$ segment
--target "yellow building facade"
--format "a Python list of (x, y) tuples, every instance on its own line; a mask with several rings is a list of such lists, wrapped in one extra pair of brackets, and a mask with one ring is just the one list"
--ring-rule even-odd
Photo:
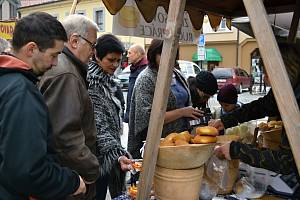
[[(110, 14), (102, 2), (98, 0), (81, 0), (79, 4), (77, 5), (75, 13), (84, 15), (91, 19), (98, 24), (100, 31), (97, 36), (107, 33), (111, 33), (112, 31), (113, 16)], [(20, 13), (21, 17), (25, 16), (33, 12), (37, 12), (39, 11), (46, 12), (54, 16), (61, 22), (67, 15), (68, 17), (73, 1), (74, 0), (62, 0), (60, 1), (54, 1), (41, 4), (33, 5), (19, 8), (18, 10)], [(132, 44), (136, 43), (145, 46), (148, 41), (149, 44), (149, 40), (142, 38), (130, 36), (118, 36), (125, 46), (127, 48)]]
[[(232, 27), (232, 30), (225, 29), (221, 27), (217, 32), (211, 30), (208, 19), (204, 19), (203, 29), (206, 39), (206, 48), (214, 48), (219, 52), (222, 57), (222, 60), (218, 62), (209, 62), (202, 66), (206, 69), (212, 69), (216, 66), (223, 67), (233, 67), (237, 66), (242, 68), (251, 74), (251, 55), (253, 51), (258, 48), (255, 39)], [(103, 34), (112, 32), (113, 22), (113, 16), (108, 11), (102, 2), (98, 0), (81, 0), (77, 6), (75, 12), (87, 16), (98, 24), (100, 31), (97, 36), (99, 36)], [(21, 17), (25, 16), (33, 12), (41, 11), (46, 12), (54, 16), (61, 21), (68, 15), (74, 0), (61, 0), (59, 1), (54, 1), (41, 4), (22, 7), (18, 9)], [(132, 44), (138, 43), (147, 49), (152, 39), (129, 36), (118, 36), (127, 49)], [(192, 61), (193, 59), (193, 54), (197, 52), (197, 44), (180, 44), (180, 59)]]

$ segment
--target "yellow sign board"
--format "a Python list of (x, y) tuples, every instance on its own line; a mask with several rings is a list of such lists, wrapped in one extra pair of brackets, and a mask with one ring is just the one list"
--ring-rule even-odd
[(16, 22), (6, 21), (0, 21), (0, 37), (6, 39), (10, 39), (8, 40), (12, 39), (14, 29)]

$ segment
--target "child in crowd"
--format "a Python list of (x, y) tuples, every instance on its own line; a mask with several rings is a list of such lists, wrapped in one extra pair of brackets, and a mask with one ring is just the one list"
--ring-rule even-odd
[(236, 88), (231, 84), (227, 84), (220, 89), (218, 93), (217, 98), (218, 101), (221, 106), (220, 108), (216, 109), (213, 115), (213, 118), (218, 119), (223, 115), (227, 114), (241, 107), (243, 103), (239, 102), (238, 101), (238, 93)]

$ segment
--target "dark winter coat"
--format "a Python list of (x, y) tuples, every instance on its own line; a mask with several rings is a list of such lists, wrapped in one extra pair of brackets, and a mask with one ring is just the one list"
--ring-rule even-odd
[(143, 57), (139, 62), (130, 66), (130, 72), (128, 88), (127, 98), (126, 107), (126, 111), (124, 117), (124, 122), (128, 123), (129, 121), (129, 116), (131, 100), (133, 90), (136, 80), (138, 76), (141, 72), (142, 71), (147, 67), (148, 63), (147, 58), (145, 57)]
[[(272, 171), (284, 174), (289, 174), (293, 172), (297, 173), (297, 169), (294, 161), (292, 152), (285, 132), (284, 130), (281, 139), (281, 144), (279, 150), (274, 151), (269, 149), (258, 149), (252, 145), (246, 144), (242, 144), (238, 142), (232, 142), (230, 146), (230, 155), (232, 159), (240, 159), (244, 162), (256, 167), (264, 168)], [(226, 129), (230, 127), (235, 126), (239, 123), (261, 118), (268, 116), (280, 116), (274, 96), (272, 90), (265, 96), (242, 106), (241, 108), (236, 110), (229, 114), (220, 117)], [(300, 86), (295, 91), (296, 98), (299, 106), (300, 104)]]
[(25, 63), (15, 57), (9, 56), (0, 56), (0, 200), (28, 200), (29, 195), (38, 199), (45, 200), (61, 199), (75, 192), (79, 186), (79, 176), (73, 171), (67, 168), (62, 168), (54, 162), (54, 152), (51, 147), (52, 130), (48, 113), (47, 106), (44, 102), (43, 97), (35, 85), (37, 78)]

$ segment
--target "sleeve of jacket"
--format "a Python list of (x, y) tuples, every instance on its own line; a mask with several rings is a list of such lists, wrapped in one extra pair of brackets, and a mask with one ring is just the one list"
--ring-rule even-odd
[(53, 78), (45, 79), (40, 87), (48, 106), (51, 120), (53, 127), (53, 132), (54, 138), (53, 143), (54, 147), (57, 152), (60, 163), (66, 166), (68, 166), (75, 170), (87, 181), (96, 181), (99, 175), (99, 164), (97, 158), (86, 144), (85, 137), (82, 127), (82, 119), (81, 119), (84, 103), (82, 99), (82, 93), (85, 92), (87, 93), (86, 88), (82, 87), (80, 80), (72, 74), (62, 74), (64, 75), (59, 75)]
[(48, 200), (53, 199), (60, 199), (75, 192), (79, 186), (79, 176), (73, 171), (67, 168), (62, 168), (53, 161), (48, 153), (47, 145), (47, 128), (48, 122), (46, 105), (42, 101), (42, 97), (29, 91), (22, 91), (13, 94), (11, 97), (7, 97), (8, 101), (5, 105), (5, 109), (1, 118), (4, 126), (1, 127), (7, 134), (1, 136), (1, 160), (0, 181), (7, 188), (20, 194), (29, 195), (42, 199)]
[(286, 146), (280, 146), (279, 150), (274, 151), (269, 149), (258, 149), (254, 146), (249, 144), (243, 144), (239, 142), (231, 142), (230, 147), (230, 155), (232, 159), (239, 159), (243, 162), (248, 164), (252, 166), (267, 169), (278, 173), (287, 174), (297, 171), (297, 169), (294, 161), (292, 152), (290, 148)]
[(125, 149), (121, 146), (121, 142), (119, 139), (120, 131), (117, 127), (117, 125), (113, 125), (110, 123), (115, 123), (115, 120), (111, 116), (110, 110), (105, 102), (108, 101), (98, 90), (93, 89), (89, 89), (89, 93), (93, 103), (94, 107), (95, 118), (97, 131), (97, 153), (98, 159), (101, 165), (100, 168), (100, 175), (102, 176), (110, 173), (112, 166), (116, 164), (119, 157), (127, 154)]
[(239, 124), (237, 123), (241, 123), (256, 119), (262, 118), (268, 116), (275, 116), (279, 114), (274, 96), (271, 90), (270, 90), (268, 94), (265, 96), (246, 104), (242, 105), (242, 107), (236, 110), (231, 113), (221, 116), (221, 119), (226, 129), (237, 125)]

